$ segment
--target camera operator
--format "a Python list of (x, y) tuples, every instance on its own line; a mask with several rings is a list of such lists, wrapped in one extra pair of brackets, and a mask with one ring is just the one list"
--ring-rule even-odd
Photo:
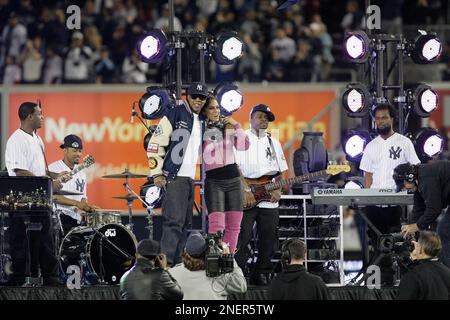
[[(228, 295), (234, 293), (245, 293), (247, 290), (246, 280), (241, 269), (233, 259), (233, 267), (232, 272), (223, 274), (216, 277), (208, 277), (206, 271), (206, 257), (208, 249), (208, 244), (204, 237), (199, 233), (193, 232), (187, 239), (184, 252), (182, 258), (183, 263), (176, 266), (170, 269), (172, 276), (178, 281), (184, 293), (184, 300), (226, 300)], [(223, 245), (223, 254), (229, 254), (229, 249)]]
[(283, 271), (276, 276), (271, 282), (268, 289), (268, 298), (272, 300), (328, 300), (331, 298), (327, 287), (321, 278), (317, 276), (309, 274), (304, 266), (306, 250), (305, 243), (298, 239), (290, 239), (285, 242), (282, 247), (282, 254), (281, 261), (283, 265)]
[(402, 235), (412, 234), (419, 230), (428, 229), (436, 220), (441, 213), (443, 209), (447, 208), (446, 212), (442, 214), (442, 218), (437, 225), (437, 232), (442, 242), (442, 249), (440, 257), (441, 261), (448, 267), (450, 267), (450, 211), (448, 206), (450, 205), (450, 161), (434, 161), (427, 164), (413, 165), (409, 163), (399, 165), (394, 170), (393, 176), (397, 186), (397, 191), (404, 189), (414, 192), (414, 206), (411, 218), (409, 224), (402, 226)]
[(440, 238), (435, 232), (429, 231), (421, 231), (418, 241), (412, 241), (414, 245), (414, 249), (410, 256), (413, 261), (413, 269), (406, 274), (401, 280), (397, 294), (397, 299), (406, 300), (448, 300), (450, 297), (450, 269), (438, 261), (437, 257), (442, 248)]
[(136, 255), (137, 260), (133, 268), (124, 274), (120, 281), (120, 294), (122, 300), (181, 300), (184, 296), (180, 286), (167, 270), (167, 261), (165, 255), (160, 253), (160, 246), (158, 242), (153, 240), (146, 239), (139, 242)]

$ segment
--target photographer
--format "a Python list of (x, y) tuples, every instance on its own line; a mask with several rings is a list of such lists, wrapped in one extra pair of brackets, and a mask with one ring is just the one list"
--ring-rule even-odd
[(413, 234), (419, 230), (423, 230), (429, 228), (436, 220), (447, 206), (446, 212), (442, 214), (442, 218), (437, 225), (437, 232), (442, 242), (442, 249), (440, 257), (441, 261), (448, 267), (450, 267), (450, 211), (448, 207), (450, 204), (450, 161), (434, 161), (427, 164), (413, 165), (409, 163), (399, 165), (394, 170), (393, 176), (397, 186), (397, 191), (404, 189), (414, 192), (414, 206), (411, 218), (409, 224), (402, 226), (402, 235)]
[(450, 269), (439, 262), (437, 256), (441, 250), (441, 242), (438, 235), (434, 232), (428, 231), (422, 231), (417, 242), (413, 240), (414, 250), (411, 254), (411, 258), (413, 261), (413, 269), (406, 274), (401, 280), (397, 294), (397, 299), (404, 300), (448, 300), (450, 297)]
[(331, 299), (328, 289), (320, 277), (309, 274), (303, 264), (305, 259), (306, 250), (305, 243), (298, 239), (290, 239), (285, 242), (282, 247), (282, 255), (281, 259), (283, 266), (283, 271), (276, 276), (271, 282), (268, 289), (268, 298), (271, 300), (327, 300)]
[(165, 256), (160, 253), (160, 248), (159, 243), (153, 240), (146, 239), (139, 242), (136, 255), (137, 260), (133, 268), (124, 274), (120, 281), (120, 295), (122, 300), (181, 300), (183, 297), (183, 292), (176, 281), (167, 270), (167, 262)]
[[(182, 257), (183, 263), (176, 266), (170, 269), (171, 274), (179, 283), (184, 293), (184, 300), (226, 300), (228, 295), (232, 293), (245, 293), (247, 290), (246, 280), (241, 269), (237, 265), (233, 259), (233, 267), (232, 272), (215, 277), (208, 277), (206, 270), (206, 257), (208, 250), (208, 243), (201, 234), (192, 232), (187, 240), (184, 252)], [(223, 247), (223, 254), (229, 254), (229, 248)]]

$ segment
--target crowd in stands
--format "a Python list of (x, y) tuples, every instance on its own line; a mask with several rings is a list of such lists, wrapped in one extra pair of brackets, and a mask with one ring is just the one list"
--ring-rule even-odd
[[(167, 0), (96, 0), (72, 1), (0, 0), (0, 80), (4, 85), (42, 83), (46, 84), (65, 83), (134, 83), (161, 82), (161, 76), (164, 71), (161, 65), (151, 65), (141, 62), (135, 48), (140, 37), (144, 31), (154, 28), (168, 30), (169, 14)], [(364, 21), (364, 0), (303, 0), (285, 10), (277, 10), (277, 6), (284, 1), (266, 0), (175, 0), (175, 12), (174, 29), (202, 31), (214, 36), (223, 30), (234, 30), (240, 33), (245, 43), (245, 52), (239, 61), (232, 65), (218, 65), (211, 60), (207, 67), (208, 77), (212, 82), (231, 80), (252, 82), (271, 81), (297, 81), (312, 82), (341, 80), (333, 72), (333, 68), (351, 68), (342, 57), (342, 37), (346, 31), (360, 29)], [(448, 2), (443, 0), (393, 0), (389, 1), (371, 1), (381, 6), (382, 24), (388, 32), (400, 32), (403, 24), (447, 24)], [(69, 5), (78, 5), (81, 10), (81, 30), (70, 30), (66, 23), (70, 14), (65, 11)]]

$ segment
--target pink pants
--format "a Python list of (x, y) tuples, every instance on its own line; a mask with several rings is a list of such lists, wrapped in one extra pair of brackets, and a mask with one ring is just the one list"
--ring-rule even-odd
[(231, 254), (236, 250), (238, 238), (240, 230), (240, 226), (243, 214), (243, 211), (227, 211), (225, 212), (213, 212), (208, 214), (208, 218), (209, 224), (208, 229), (208, 233), (211, 234), (218, 233), (216, 232), (220, 231), (224, 232), (223, 241), (229, 244)]

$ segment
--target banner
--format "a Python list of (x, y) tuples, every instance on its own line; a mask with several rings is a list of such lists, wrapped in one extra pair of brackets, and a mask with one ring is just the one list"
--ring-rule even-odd
[[(126, 195), (122, 179), (100, 179), (103, 175), (119, 173), (128, 168), (132, 173), (149, 174), (146, 155), (143, 145), (143, 138), (147, 131), (137, 118), (130, 124), (131, 109), (133, 101), (138, 101), (143, 92), (119, 92), (115, 93), (105, 92), (88, 93), (80, 92), (28, 92), (26, 93), (10, 93), (9, 98), (9, 135), (21, 125), (16, 111), (22, 102), (41, 100), (44, 118), (44, 124), (38, 133), (44, 141), (49, 164), (63, 158), (63, 152), (59, 146), (67, 134), (78, 134), (83, 140), (83, 157), (89, 154), (95, 158), (96, 164), (86, 170), (88, 181), (88, 196), (90, 202), (106, 209), (123, 210), (127, 209), (125, 200), (116, 200), (111, 197)], [(274, 129), (273, 134), (283, 143), (287, 142), (297, 130), (306, 127), (308, 121), (335, 98), (335, 91), (296, 92), (244, 92), (244, 106), (233, 116), (245, 129), (249, 128), (249, 114), (252, 107), (260, 102), (270, 106), (276, 117), (276, 121), (270, 125), (269, 129)], [(313, 131), (323, 131), (327, 147), (328, 139), (327, 133), (330, 119), (327, 114), (314, 126)], [(146, 179), (129, 179), (133, 190), (139, 194), (140, 186), (145, 183)], [(143, 210), (143, 206), (138, 201), (134, 201), (133, 208)], [(156, 124), (157, 121), (148, 121), (148, 124)]]

